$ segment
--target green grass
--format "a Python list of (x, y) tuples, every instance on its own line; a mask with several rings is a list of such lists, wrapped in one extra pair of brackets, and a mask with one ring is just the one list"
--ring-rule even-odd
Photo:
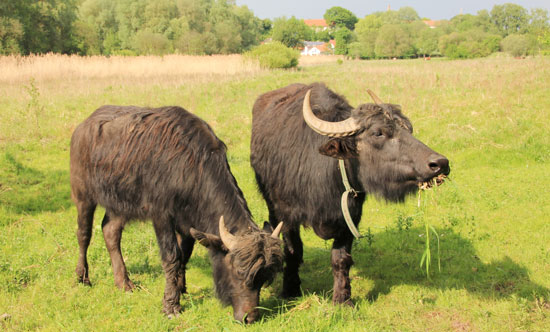
[[(206, 77), (164, 82), (80, 80), (37, 81), (18, 86), (0, 83), (0, 314), (10, 315), (0, 320), (0, 331), (244, 331), (356, 331), (546, 331), (550, 323), (550, 187), (550, 58), (532, 58), (519, 61), (506, 58), (461, 61), (346, 61), (341, 65), (329, 64), (292, 71), (261, 72), (249, 77)], [(280, 300), (281, 277), (261, 292), (261, 307), (266, 308), (261, 322), (247, 328), (233, 321), (231, 307), (222, 307), (214, 296), (211, 269), (206, 250), (196, 245), (187, 273), (189, 294), (182, 297), (183, 313), (171, 321), (161, 314), (161, 302), (165, 283), (153, 229), (149, 222), (135, 222), (125, 229), (122, 246), (129, 272), (139, 290), (127, 294), (115, 288), (108, 254), (103, 241), (99, 220), (104, 212), (98, 208), (89, 254), (92, 288), (77, 284), (74, 272), (77, 258), (76, 211), (70, 199), (68, 146), (73, 128), (101, 104), (180, 105), (206, 120), (228, 147), (231, 167), (258, 223), (268, 218), (267, 209), (257, 190), (249, 160), (249, 147), (252, 103), (259, 94), (291, 83), (323, 81), (355, 105), (370, 101), (365, 89), (370, 88), (386, 101), (400, 104), (413, 123), (416, 136), (451, 160), (451, 180), (440, 188), (424, 215), (440, 236), (441, 273), (437, 268), (437, 251), (433, 236), (431, 279), (427, 279), (420, 262), (424, 249), (424, 221), (418, 216), (415, 196), (402, 205), (388, 204), (369, 197), (364, 207), (364, 215), (359, 230), (371, 236), (353, 244), (352, 288), (354, 310), (331, 305), (330, 241), (322, 241), (310, 229), (303, 232), (305, 251), (301, 273), (304, 296), (292, 301)]]

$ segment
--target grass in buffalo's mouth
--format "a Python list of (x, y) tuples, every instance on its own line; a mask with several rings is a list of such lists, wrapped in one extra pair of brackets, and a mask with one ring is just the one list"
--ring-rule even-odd
[(421, 182), (418, 183), (419, 190), (425, 190), (430, 189), (436, 186), (440, 186), (444, 182), (447, 177), (445, 174), (441, 174), (427, 181)]

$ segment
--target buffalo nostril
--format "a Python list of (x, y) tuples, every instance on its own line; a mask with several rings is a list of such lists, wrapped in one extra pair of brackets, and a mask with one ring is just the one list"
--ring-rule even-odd
[(429, 164), (429, 168), (434, 172), (435, 172), (439, 171), (440, 167), (437, 163), (433, 162), (432, 162), (430, 163)]
[(448, 174), (449, 170), (449, 162), (447, 158), (443, 157), (440, 157), (431, 161), (430, 161), (428, 165), (430, 169), (433, 173), (444, 173)]
[(259, 315), (259, 312), (256, 310), (253, 311), (249, 313), (244, 317), (244, 321), (246, 324), (250, 324), (255, 322), (257, 319)]

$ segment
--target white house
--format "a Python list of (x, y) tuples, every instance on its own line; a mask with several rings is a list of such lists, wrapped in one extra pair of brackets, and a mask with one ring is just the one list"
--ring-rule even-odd
[(317, 42), (305, 41), (304, 44), (304, 48), (301, 53), (301, 55), (316, 56), (321, 54), (322, 53), (333, 53), (334, 49), (334, 42), (332, 41), (328, 43), (322, 42)]

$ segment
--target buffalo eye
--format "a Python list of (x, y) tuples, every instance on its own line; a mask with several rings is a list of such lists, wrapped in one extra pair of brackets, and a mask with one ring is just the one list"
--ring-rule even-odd
[(377, 129), (376, 131), (375, 129), (373, 136), (377, 137), (375, 138), (380, 138), (384, 137), (384, 134), (381, 129)]

